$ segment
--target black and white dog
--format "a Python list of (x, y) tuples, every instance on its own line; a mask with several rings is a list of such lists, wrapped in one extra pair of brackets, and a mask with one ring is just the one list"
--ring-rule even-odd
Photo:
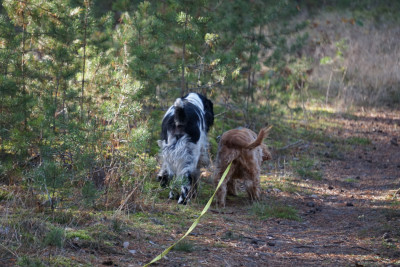
[[(186, 204), (189, 199), (196, 194), (198, 180), (200, 167), (209, 165), (207, 134), (214, 121), (213, 103), (204, 96), (196, 93), (190, 93), (182, 98), (177, 98), (174, 104), (168, 110), (164, 116), (162, 124), (161, 140), (157, 141), (161, 149), (162, 166), (160, 171), (157, 176), (161, 186), (164, 187), (168, 186), (172, 179), (176, 176), (176, 180), (181, 186), (181, 190), (179, 197), (178, 204)], [(175, 198), (172, 189), (168, 198)]]

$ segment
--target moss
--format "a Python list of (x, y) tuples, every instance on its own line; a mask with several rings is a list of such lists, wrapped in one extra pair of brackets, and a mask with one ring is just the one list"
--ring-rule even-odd
[(357, 179), (352, 177), (351, 177), (349, 177), (345, 179), (344, 182), (349, 183), (356, 183), (360, 181), (358, 180)]
[(89, 234), (87, 230), (76, 230), (71, 231), (67, 231), (66, 236), (67, 239), (71, 239), (78, 238), (82, 240), (93, 240), (93, 239), (90, 234)]
[(48, 263), (51, 266), (70, 267), (83, 266), (87, 267), (92, 266), (92, 265), (88, 263), (86, 264), (79, 263), (77, 262), (72, 258), (70, 258), (62, 256), (54, 256), (56, 257), (51, 257)]
[(215, 242), (213, 245), (213, 247), (218, 248), (227, 248), (230, 247), (226, 244), (222, 242)]

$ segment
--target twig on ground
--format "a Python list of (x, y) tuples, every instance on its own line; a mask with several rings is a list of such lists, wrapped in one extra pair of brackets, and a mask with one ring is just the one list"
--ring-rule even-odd
[(235, 212), (226, 212), (213, 209), (210, 209), (211, 212), (221, 214), (232, 214)]
[(277, 149), (277, 151), (281, 151), (291, 148), (299, 146), (303, 144), (304, 142), (303, 140), (299, 140), (291, 144), (285, 146), (281, 148)]
[(392, 199), (393, 201), (396, 197), (396, 195), (400, 193), (400, 188), (398, 189), (397, 189), (393, 195)]
[(367, 251), (374, 251), (372, 249), (366, 248), (359, 246), (352, 246), (351, 248), (364, 250)]
[(117, 209), (115, 213), (120, 213), (128, 201), (136, 190), (137, 188), (135, 187), (129, 194), (121, 204), (118, 209)]
[(226, 113), (226, 111), (222, 112), (218, 114), (214, 115), (214, 118), (222, 115)]
[(18, 258), (18, 254), (15, 252), (11, 250), (4, 245), (0, 243), (1, 248), (2, 247), (9, 252), (14, 256), (17, 258)]

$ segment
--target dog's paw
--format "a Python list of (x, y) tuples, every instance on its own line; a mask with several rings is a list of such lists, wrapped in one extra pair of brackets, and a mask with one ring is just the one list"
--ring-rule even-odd
[(189, 195), (190, 187), (186, 186), (182, 186), (181, 189), (181, 193), (178, 200), (178, 204), (181, 204), (186, 205), (188, 203), (189, 199)]
[(167, 175), (158, 175), (157, 177), (157, 181), (159, 182), (161, 187), (164, 188), (166, 188), (167, 187), (169, 183), (169, 179)]
[(169, 194), (168, 198), (171, 199), (176, 199), (176, 197), (173, 191), (170, 191)]
[(178, 204), (186, 205), (187, 203), (186, 199), (181, 196), (180, 196), (178, 200)]

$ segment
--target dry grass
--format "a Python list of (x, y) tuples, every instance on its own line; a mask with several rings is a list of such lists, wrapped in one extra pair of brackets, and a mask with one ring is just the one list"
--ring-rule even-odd
[[(314, 86), (324, 91), (328, 88), (331, 72), (332, 76), (330, 87), (330, 98), (334, 97), (342, 104), (348, 105), (353, 104), (367, 104), (379, 105), (383, 103), (394, 104), (400, 102), (400, 94), (398, 88), (400, 84), (400, 44), (397, 39), (400, 34), (400, 26), (396, 24), (377, 24), (365, 19), (361, 21), (354, 20), (352, 14), (340, 13), (321, 13), (311, 21), (309, 45), (309, 56), (314, 57), (315, 65), (311, 81)], [(324, 57), (329, 57), (333, 59), (333, 63), (326, 65), (320, 65), (319, 60)]]

